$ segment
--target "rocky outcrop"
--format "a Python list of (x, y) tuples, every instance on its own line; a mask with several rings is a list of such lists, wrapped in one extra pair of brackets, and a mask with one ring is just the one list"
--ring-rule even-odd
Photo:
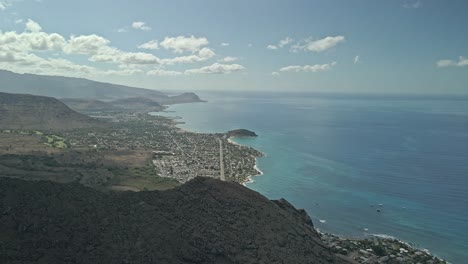
[(166, 191), (142, 192), (104, 193), (76, 184), (61, 184), (49, 182), (34, 182), (3, 178), (0, 182), (0, 259), (2, 263), (273, 263), (349, 263), (342, 256), (334, 254), (321, 240), (305, 211), (297, 210), (285, 200), (271, 201), (261, 195), (238, 184), (206, 178), (197, 178), (178, 188)]
[(167, 105), (172, 104), (189, 103), (196, 102), (205, 102), (205, 101), (200, 99), (199, 96), (194, 93), (188, 92), (190, 93), (183, 93), (179, 95), (171, 96), (170, 97), (159, 100), (160, 103), (163, 104)]
[(227, 134), (228, 137), (256, 137), (258, 136), (255, 132), (247, 130), (248, 129), (237, 129), (235, 130), (229, 131)]

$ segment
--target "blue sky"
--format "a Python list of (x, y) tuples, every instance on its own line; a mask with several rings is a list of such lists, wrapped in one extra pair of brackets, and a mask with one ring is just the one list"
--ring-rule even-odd
[(102, 81), (163, 90), (256, 90), (340, 92), (353, 93), (468, 93), (468, 1), (415, 0), (373, 1), (358, 0), (340, 1), (329, 0), (291, 1), (269, 0), (247, 1), (243, 0), (231, 1), (218, 0), (202, 1), (126, 1), (0, 0), (0, 68), (21, 72), (82, 77)]

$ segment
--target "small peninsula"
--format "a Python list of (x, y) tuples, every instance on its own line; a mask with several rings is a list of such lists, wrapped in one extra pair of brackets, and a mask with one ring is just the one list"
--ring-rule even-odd
[(227, 132), (227, 137), (255, 137), (259, 136), (254, 132), (246, 129), (235, 129), (237, 130), (232, 130)]

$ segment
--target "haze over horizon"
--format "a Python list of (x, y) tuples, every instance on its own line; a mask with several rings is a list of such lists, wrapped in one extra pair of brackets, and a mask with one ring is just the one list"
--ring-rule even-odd
[(468, 94), (468, 37), (466, 33), (468, 1), (411, 0), (379, 1), (241, 1), (232, 2), (222, 1), (145, 1), (128, 3), (105, 0), (96, 2), (86, 0), (78, 2), (51, 0), (0, 0), (0, 68), (14, 72), (89, 78), (93, 80), (168, 91), (183, 90), (310, 91), (317, 92), (374, 93)]

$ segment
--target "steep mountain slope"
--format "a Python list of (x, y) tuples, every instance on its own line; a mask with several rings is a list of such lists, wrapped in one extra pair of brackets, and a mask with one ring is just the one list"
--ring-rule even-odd
[(118, 107), (111, 104), (111, 103), (98, 100), (91, 99), (87, 99), (65, 98), (60, 98), (59, 100), (75, 111), (80, 112), (94, 112), (98, 111), (102, 112), (111, 111), (115, 111), (122, 110), (122, 109)]
[(178, 188), (166, 191), (142, 192), (104, 193), (76, 184), (61, 184), (49, 182), (35, 182), (4, 178), (0, 178), (0, 257), (5, 263), (188, 263), (349, 263), (340, 256), (335, 255), (325, 246), (312, 226), (312, 222), (304, 211), (297, 210), (284, 200), (270, 201), (261, 195), (238, 184), (206, 178), (197, 178)]
[(149, 98), (141, 97), (132, 97), (130, 98), (126, 98), (117, 100), (110, 102), (110, 104), (116, 107), (124, 109), (139, 110), (153, 111), (157, 111), (162, 110), (162, 106), (157, 102)]
[(200, 101), (196, 95), (191, 97), (184, 96), (180, 98), (176, 96), (171, 97), (161, 92), (153, 90), (93, 81), (81, 78), (75, 78), (56, 76), (50, 76), (27, 74), (20, 74), (4, 70), (0, 70), (0, 92), (29, 94), (47, 96), (58, 98), (73, 98), (88, 99), (111, 100), (132, 97), (143, 97), (150, 98), (162, 103), (179, 103)]
[(0, 93), (0, 128), (5, 129), (27, 129), (58, 130), (71, 129), (81, 127), (86, 127), (99, 125), (98, 121), (74, 111), (58, 100), (50, 97), (21, 94)]
[(184, 103), (201, 102), (205, 102), (199, 98), (195, 93), (182, 93), (182, 94), (174, 96), (172, 96), (161, 101), (164, 104), (173, 104)]

